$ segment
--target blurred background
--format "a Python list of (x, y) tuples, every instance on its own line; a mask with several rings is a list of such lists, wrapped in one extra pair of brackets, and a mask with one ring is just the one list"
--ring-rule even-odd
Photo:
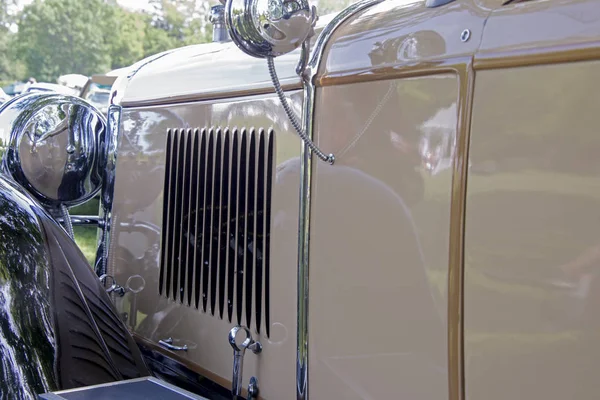
[[(19, 92), (30, 77), (39, 82), (58, 83), (59, 76), (77, 74), (87, 76), (106, 73), (112, 70), (128, 66), (145, 57), (170, 49), (187, 45), (209, 42), (212, 36), (212, 27), (208, 20), (211, 6), (219, 4), (216, 0), (0, 0), (0, 85), (9, 96)], [(318, 6), (320, 16), (342, 8), (351, 0), (322, 0), (310, 2)]]

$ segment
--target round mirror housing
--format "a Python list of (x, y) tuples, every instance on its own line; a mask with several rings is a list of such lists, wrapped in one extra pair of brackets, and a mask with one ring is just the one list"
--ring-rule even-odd
[(225, 17), (227, 26), (231, 39), (241, 50), (250, 55), (259, 58), (274, 57), (288, 53), (296, 49), (309, 37), (314, 33), (314, 27), (317, 17), (316, 8), (309, 5), (307, 0), (228, 0), (226, 4)]
[(53, 93), (31, 93), (14, 98), (0, 108), (0, 137), (4, 143), (8, 142), (4, 162), (4, 168), (17, 182), (42, 203), (48, 206), (74, 206), (83, 203), (91, 198), (99, 191), (101, 184), (102, 156), (101, 147), (104, 142), (106, 129), (106, 121), (102, 113), (80, 98)]

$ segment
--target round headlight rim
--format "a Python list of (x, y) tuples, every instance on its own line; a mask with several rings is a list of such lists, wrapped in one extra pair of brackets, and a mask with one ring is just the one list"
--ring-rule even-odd
[[(101, 157), (104, 153), (101, 148), (106, 139), (107, 131), (107, 121), (105, 116), (95, 107), (83, 99), (75, 96), (52, 92), (30, 92), (15, 97), (0, 107), (0, 119), (2, 114), (11, 108), (15, 108), (18, 102), (34, 97), (29, 105), (20, 111), (15, 111), (15, 116), (10, 120), (7, 149), (2, 161), (2, 165), (4, 172), (41, 204), (47, 207), (54, 208), (63, 206), (72, 207), (84, 204), (98, 194), (101, 189), (102, 181)], [(89, 171), (84, 174), (85, 179), (80, 183), (84, 185), (88, 182), (93, 183), (93, 187), (85, 189), (85, 193), (77, 198), (69, 199), (60, 199), (50, 196), (37, 188), (30, 180), (22, 167), (19, 148), (19, 142), (27, 132), (22, 128), (28, 124), (18, 120), (23, 117), (23, 112), (33, 109), (32, 115), (28, 117), (23, 121), (29, 121), (45, 107), (51, 104), (68, 104), (83, 107), (89, 116), (90, 112), (99, 122), (99, 128), (88, 134), (92, 136), (94, 149), (92, 153), (86, 154), (86, 157), (93, 157)], [(16, 122), (22, 124), (21, 129), (15, 127)], [(44, 104), (36, 104), (36, 102), (44, 100)]]

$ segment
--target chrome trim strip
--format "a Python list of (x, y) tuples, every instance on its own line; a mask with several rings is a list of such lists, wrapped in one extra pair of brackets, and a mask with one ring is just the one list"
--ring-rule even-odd
[[(64, 390), (49, 393), (54, 396), (58, 396), (64, 394), (70, 394), (84, 392), (99, 388), (105, 388), (119, 386), (126, 386), (133, 383), (148, 381), (165, 388), (173, 392), (192, 400), (207, 400), (207, 399), (171, 384), (167, 382), (154, 377), (143, 377), (139, 378), (133, 378), (131, 379), (106, 383)], [(56, 397), (56, 399), (67, 399), (61, 396), (60, 397)], [(43, 395), (47, 397), (47, 394)]]
[(385, 0), (361, 0), (349, 6), (334, 17), (326, 27), (322, 30), (317, 39), (314, 46), (311, 57), (304, 75), (306, 80), (308, 78), (313, 85), (314, 81), (322, 61), (326, 46), (334, 32), (348, 19), (357, 13), (377, 4)]
[[(305, 143), (302, 148), (301, 161), (301, 184), (299, 192), (300, 199), (299, 220), (298, 266), (297, 285), (297, 354), (296, 377), (296, 400), (308, 400), (308, 360), (309, 322), (308, 318), (309, 306), (309, 250), (312, 167), (312, 152)], [(335, 31), (349, 18), (359, 12), (383, 1), (384, 0), (362, 0), (351, 5), (342, 11), (322, 30), (317, 39), (309, 63), (303, 73), (304, 88), (303, 119), (303, 128), (308, 138), (313, 141), (315, 98), (316, 94), (315, 79), (322, 61), (326, 45)]]
[[(300, 206), (298, 227), (299, 233), (297, 283), (297, 355), (296, 378), (296, 391), (298, 400), (308, 399), (308, 323), (309, 295), (309, 252), (311, 189), (312, 159), (312, 152), (305, 142), (302, 147), (301, 158), (299, 201)], [(314, 86), (307, 83), (304, 89), (303, 109), (305, 110), (303, 121), (303, 128), (308, 136), (312, 141), (313, 129), (314, 100), (315, 90)]]
[[(70, 215), (70, 221), (73, 226), (97, 226), (102, 227), (102, 221), (99, 216), (89, 215)], [(64, 218), (58, 218), (57, 221), (62, 225), (64, 221)]]
[(108, 110), (106, 143), (104, 147), (105, 151), (105, 162), (101, 195), (101, 204), (99, 216), (102, 226), (98, 243), (94, 268), (97, 275), (100, 276), (107, 273), (108, 251), (110, 247), (110, 236), (112, 212), (117, 156), (117, 147), (119, 140), (122, 110), (122, 106), (111, 104)]

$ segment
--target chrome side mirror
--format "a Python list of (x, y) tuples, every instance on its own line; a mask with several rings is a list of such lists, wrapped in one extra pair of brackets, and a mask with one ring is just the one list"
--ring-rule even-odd
[(33, 196), (48, 208), (69, 207), (84, 203), (98, 193), (101, 185), (101, 146), (105, 139), (106, 121), (102, 113), (80, 98), (53, 93), (31, 93), (16, 98), (8, 102), (0, 108), (0, 137), (9, 144), (3, 162), (3, 169), (8, 173)]
[(232, 41), (244, 52), (254, 57), (261, 58), (274, 57), (288, 53), (301, 46), (304, 41), (314, 33), (314, 27), (317, 17), (316, 8), (309, 5), (307, 0), (227, 0), (225, 12), (226, 24)]

